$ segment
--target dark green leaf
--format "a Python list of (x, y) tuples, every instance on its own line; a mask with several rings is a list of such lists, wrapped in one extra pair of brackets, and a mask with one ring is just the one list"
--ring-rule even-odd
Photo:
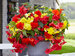
[(35, 33), (34, 31), (30, 31), (30, 33), (32, 36), (33, 37)]
[(21, 33), (17, 33), (19, 34), (16, 34), (16, 40), (18, 41)]
[(38, 29), (34, 29), (35, 32), (39, 34), (39, 30)]
[(41, 22), (39, 22), (40, 27), (43, 27), (45, 25)]

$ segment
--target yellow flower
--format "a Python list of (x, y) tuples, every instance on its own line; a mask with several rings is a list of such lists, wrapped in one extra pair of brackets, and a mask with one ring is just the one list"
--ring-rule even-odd
[(66, 16), (66, 14), (63, 14), (63, 16)]
[(19, 31), (21, 29), (15, 29), (15, 31)]
[(63, 23), (63, 27), (60, 29), (65, 29), (67, 25), (68, 22), (65, 20)]
[(50, 11), (52, 11), (51, 7), (49, 10)]
[(29, 14), (25, 14), (26, 18), (29, 16), (30, 16), (31, 13), (27, 13)]
[(44, 40), (52, 40), (50, 39), (44, 38), (46, 39)]
[(24, 23), (24, 26), (25, 30), (31, 30), (31, 25), (28, 23)]
[(60, 31), (56, 31), (56, 32), (53, 33), (55, 34), (60, 33)]
[(15, 36), (16, 32), (13, 32), (13, 36)]
[(9, 27), (10, 31), (14, 32), (14, 27)]
[(45, 40), (52, 40), (53, 38), (53, 37), (52, 35), (50, 39), (45, 38)]
[(32, 17), (30, 18), (28, 18), (27, 23), (29, 23), (33, 22), (34, 18)]
[(47, 29), (48, 33), (52, 35), (53, 33), (54, 35), (54, 29), (51, 27)]
[(48, 29), (44, 28), (44, 31), (47, 32), (47, 30)]
[(36, 15), (35, 13), (34, 17), (38, 17), (37, 13)]
[(56, 37), (56, 39), (62, 39), (60, 37)]
[(68, 28), (70, 25), (71, 24), (68, 24)]
[(49, 15), (47, 13), (43, 13), (41, 16), (41, 18), (42, 18), (47, 15)]
[(12, 40), (12, 37), (8, 37), (11, 38)]
[(20, 21), (20, 22), (25, 23), (27, 20), (24, 16)]

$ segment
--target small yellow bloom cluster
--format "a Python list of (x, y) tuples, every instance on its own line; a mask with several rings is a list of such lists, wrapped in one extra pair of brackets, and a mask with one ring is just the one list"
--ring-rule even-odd
[(34, 18), (32, 17), (31, 17), (27, 19), (24, 17), (19, 21), (23, 23), (24, 23), (24, 29), (27, 30), (31, 30), (31, 26), (30, 23), (33, 22)]
[(42, 18), (47, 15), (49, 15), (47, 13), (43, 13), (41, 16), (41, 18)]
[(68, 22), (65, 20), (63, 23), (63, 27), (60, 29), (65, 29), (67, 25)]

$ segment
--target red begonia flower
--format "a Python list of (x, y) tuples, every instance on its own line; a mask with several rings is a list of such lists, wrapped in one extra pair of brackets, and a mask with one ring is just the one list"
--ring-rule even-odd
[(49, 26), (45, 25), (44, 24), (44, 28), (49, 28)]
[(38, 23), (32, 22), (31, 25), (32, 29), (34, 29), (38, 27), (39, 26)]
[(63, 40), (61, 39), (54, 39), (55, 44), (56, 43), (59, 43)]
[(34, 12), (36, 13), (34, 14), (38, 14), (36, 15), (41, 16), (41, 12), (39, 10)]
[(34, 20), (35, 24), (36, 23), (39, 21), (40, 17), (35, 17)]
[(62, 48), (62, 46), (61, 46), (57, 43), (53, 45), (51, 49), (57, 50), (61, 50)]
[(61, 46), (65, 44), (66, 42), (67, 44), (67, 42), (63, 40), (64, 41), (60, 43)]
[(27, 13), (27, 10), (24, 6), (24, 5), (20, 7), (19, 12), (22, 16)]
[(55, 27), (56, 26), (52, 21), (50, 24), (49, 22), (49, 26)]
[(9, 27), (10, 26), (6, 26), (7, 30)]
[(6, 33), (8, 36), (12, 36), (11, 35), (9, 31), (6, 31)]
[(45, 38), (41, 36), (37, 37), (39, 41), (43, 41)]
[(48, 32), (44, 32), (44, 36), (48, 39), (50, 39), (52, 35), (48, 34)]
[(59, 23), (58, 24), (58, 25), (60, 28), (63, 27), (63, 23), (61, 22)]
[(42, 17), (44, 18), (40, 18), (40, 21), (44, 24), (45, 24), (49, 21), (49, 17), (47, 16)]
[(34, 36), (37, 36), (37, 33), (35, 32)]
[(30, 43), (33, 47), (35, 44), (35, 42), (34, 44), (35, 40), (34, 38), (30, 38)]
[(60, 17), (56, 15), (53, 15), (52, 18), (52, 20), (59, 21)]
[(48, 54), (53, 51), (55, 50), (52, 49), (47, 49), (46, 48), (45, 53)]
[(17, 23), (18, 20), (19, 22), (19, 20), (18, 18), (16, 14), (13, 18), (12, 16), (12, 21), (13, 21)]
[(20, 34), (20, 38), (23, 38), (23, 36), (24, 35)]
[(9, 38), (8, 36), (8, 40), (12, 43), (16, 42), (16, 38)]
[(22, 44), (23, 43), (28, 45), (30, 43), (30, 39), (28, 38), (23, 38), (22, 40)]
[(40, 31), (44, 31), (44, 28), (40, 28)]
[(22, 30), (24, 25), (25, 24), (20, 22), (19, 23), (18, 22), (16, 26), (17, 28)]

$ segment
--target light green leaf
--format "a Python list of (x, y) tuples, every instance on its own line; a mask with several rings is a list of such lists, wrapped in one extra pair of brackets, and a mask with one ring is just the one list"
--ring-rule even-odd
[(26, 30), (22, 30), (23, 34), (27, 37), (27, 35)]
[(11, 27), (15, 26), (17, 24), (13, 21), (12, 21), (7, 25), (11, 25)]

